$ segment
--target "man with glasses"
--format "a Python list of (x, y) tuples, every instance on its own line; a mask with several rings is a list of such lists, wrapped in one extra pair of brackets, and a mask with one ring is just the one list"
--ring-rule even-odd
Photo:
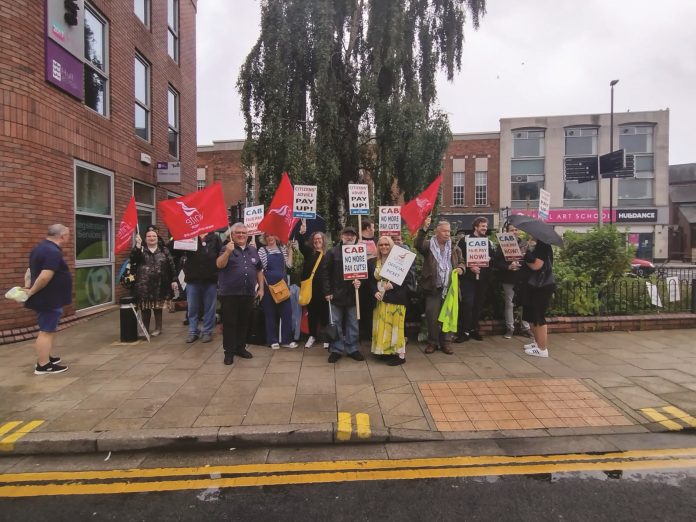
[(255, 246), (247, 243), (247, 227), (239, 221), (231, 227), (231, 240), (224, 245), (216, 262), (218, 270), (218, 289), (221, 305), (221, 316), (223, 328), (224, 365), (229, 365), (233, 363), (234, 354), (246, 359), (252, 358), (252, 354), (246, 349), (247, 334), (251, 323), (254, 303), (254, 298), (261, 299), (264, 293), (263, 286), (264, 282), (261, 262)]

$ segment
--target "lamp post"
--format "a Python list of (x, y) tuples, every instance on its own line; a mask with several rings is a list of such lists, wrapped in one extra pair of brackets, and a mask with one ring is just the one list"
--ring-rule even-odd
[[(613, 119), (614, 111), (614, 87), (619, 81), (618, 79), (610, 81), (611, 92), (610, 115), (610, 152), (614, 151), (613, 145), (614, 131), (614, 123)], [(614, 175), (610, 179), (610, 211), (609, 216), (610, 224), (613, 224), (613, 195)]]

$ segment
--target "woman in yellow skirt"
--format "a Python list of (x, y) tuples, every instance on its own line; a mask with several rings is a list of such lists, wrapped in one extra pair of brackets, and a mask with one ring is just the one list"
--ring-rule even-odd
[[(404, 329), (406, 306), (408, 297), (406, 281), (400, 286), (385, 279), (380, 276), (381, 268), (393, 248), (402, 248), (395, 246), (393, 240), (387, 236), (381, 236), (377, 243), (377, 257), (368, 261), (369, 282), (371, 286), (371, 290), (377, 302), (373, 314), (372, 343), (371, 350), (373, 354), (387, 358), (389, 366), (397, 366), (405, 363), (405, 350), (406, 340), (404, 334)], [(413, 277), (409, 272), (409, 277)]]

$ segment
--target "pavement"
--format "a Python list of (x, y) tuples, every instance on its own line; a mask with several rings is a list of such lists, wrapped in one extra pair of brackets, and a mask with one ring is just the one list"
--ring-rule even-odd
[(551, 334), (549, 359), (529, 357), (521, 351), (526, 338), (505, 339), (498, 335), (454, 345), (454, 355), (423, 353), (424, 344), (408, 342), (406, 364), (394, 368), (371, 356), (368, 342), (360, 347), (367, 360), (360, 362), (344, 357), (335, 364), (327, 363), (327, 352), (321, 347), (273, 350), (263, 346), (249, 346), (253, 359), (236, 359), (232, 366), (224, 366), (220, 333), (216, 333), (213, 342), (185, 344), (184, 313), (165, 314), (164, 333), (151, 342), (119, 343), (118, 310), (94, 317), (59, 333), (56, 352), (71, 369), (61, 375), (33, 375), (33, 341), (0, 346), (0, 455), (50, 454), (211, 447), (321, 445), (339, 443), (535, 438), (545, 445), (555, 437), (650, 434), (657, 432), (687, 432), (696, 428), (696, 330)]

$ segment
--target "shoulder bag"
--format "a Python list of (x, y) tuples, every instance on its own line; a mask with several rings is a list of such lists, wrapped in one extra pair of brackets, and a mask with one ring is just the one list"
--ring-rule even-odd
[(273, 300), (277, 304), (282, 303), (290, 298), (290, 291), (288, 286), (284, 278), (274, 284), (269, 284), (264, 275), (264, 279), (269, 289), (270, 294)]
[(312, 286), (313, 278), (320, 262), (323, 256), (323, 252), (321, 252), (313, 268), (310, 276), (306, 279), (301, 281), (301, 283), (298, 301), (300, 306), (306, 306), (311, 301), (312, 297)]

